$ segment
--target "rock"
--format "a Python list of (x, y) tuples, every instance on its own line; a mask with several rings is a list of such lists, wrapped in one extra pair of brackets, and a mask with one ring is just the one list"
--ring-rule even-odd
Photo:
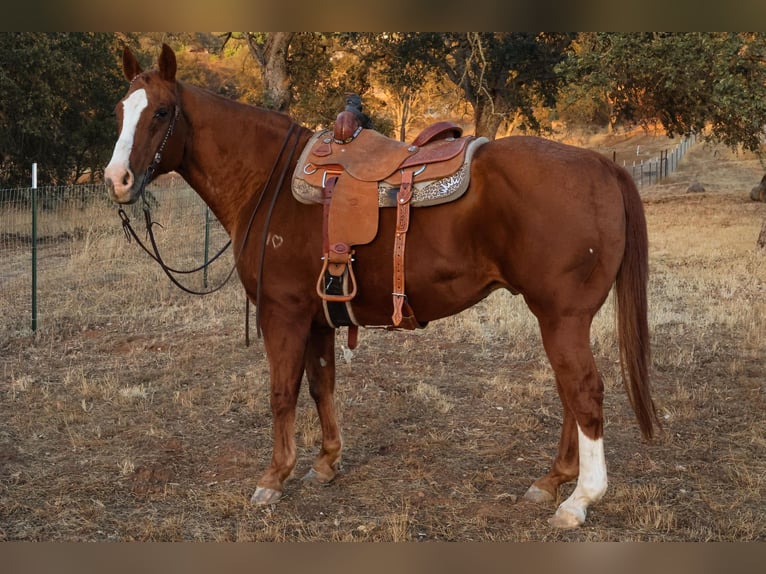
[(750, 196), (751, 200), (755, 201), (759, 201), (766, 202), (766, 176), (765, 174), (760, 183), (751, 189)]
[(700, 183), (698, 182), (694, 182), (687, 188), (687, 192), (693, 193), (704, 192), (705, 190), (704, 186)]

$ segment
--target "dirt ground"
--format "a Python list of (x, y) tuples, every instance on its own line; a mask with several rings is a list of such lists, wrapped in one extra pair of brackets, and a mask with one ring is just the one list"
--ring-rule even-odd
[[(37, 335), (12, 333), (0, 339), (0, 540), (62, 541), (765, 541), (766, 531), (766, 254), (754, 248), (766, 206), (749, 201), (748, 193), (765, 171), (756, 159), (698, 144), (666, 183), (643, 191), (651, 239), (650, 324), (652, 333), (654, 393), (665, 432), (650, 444), (642, 440), (620, 381), (611, 312), (606, 308), (594, 325), (593, 347), (606, 384), (604, 436), (610, 488), (580, 529), (559, 532), (546, 524), (555, 506), (538, 506), (521, 499), (529, 484), (547, 471), (558, 444), (561, 408), (533, 319), (520, 299), (499, 292), (467, 312), (410, 334), (362, 330), (360, 344), (349, 361), (339, 360), (337, 399), (345, 445), (342, 474), (326, 488), (289, 481), (283, 501), (273, 507), (253, 507), (248, 500), (270, 458), (271, 438), (267, 366), (260, 339), (244, 347), (243, 297), (236, 284), (206, 299), (185, 295), (148, 271), (127, 288), (128, 270), (108, 274), (91, 292), (59, 286), (62, 310), (56, 325)], [(297, 478), (307, 471), (317, 448), (320, 430), (306, 387), (299, 400)], [(686, 193), (692, 181), (703, 182), (705, 193)], [(99, 314), (88, 313), (89, 304), (99, 305)], [(341, 354), (345, 330), (336, 339)]]

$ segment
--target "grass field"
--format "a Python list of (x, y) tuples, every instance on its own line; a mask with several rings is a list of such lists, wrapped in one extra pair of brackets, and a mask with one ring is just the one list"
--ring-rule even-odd
[[(605, 380), (605, 445), (610, 484), (605, 498), (590, 510), (585, 526), (573, 531), (553, 531), (545, 521), (554, 510), (521, 500), (530, 483), (546, 472), (556, 451), (560, 428), (560, 405), (535, 322), (521, 299), (499, 291), (469, 311), (409, 334), (363, 330), (351, 362), (339, 361), (337, 399), (345, 446), (343, 472), (329, 487), (311, 487), (292, 480), (278, 506), (252, 507), (248, 499), (270, 457), (271, 433), (266, 359), (259, 339), (244, 347), (244, 295), (236, 283), (205, 299), (181, 293), (119, 233), (89, 233), (71, 254), (44, 295), (58, 304), (38, 335), (6, 329), (0, 343), (0, 540), (241, 541), (766, 541), (766, 253), (755, 248), (766, 205), (749, 201), (748, 194), (765, 170), (756, 158), (698, 143), (664, 184), (643, 190), (650, 235), (650, 318), (655, 398), (665, 430), (652, 444), (642, 441), (620, 381), (611, 298), (596, 319), (591, 342)], [(297, 425), (298, 477), (308, 469), (320, 439), (317, 418), (305, 388), (300, 399)], [(583, 142), (596, 147), (635, 151), (635, 139)], [(704, 193), (685, 192), (693, 181), (704, 184)], [(650, 138), (642, 146), (667, 144)]]

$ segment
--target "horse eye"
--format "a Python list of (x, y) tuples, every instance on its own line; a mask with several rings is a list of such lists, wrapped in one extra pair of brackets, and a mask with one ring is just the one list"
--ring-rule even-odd
[(155, 113), (154, 117), (158, 119), (162, 119), (168, 116), (169, 111), (165, 108), (159, 108)]

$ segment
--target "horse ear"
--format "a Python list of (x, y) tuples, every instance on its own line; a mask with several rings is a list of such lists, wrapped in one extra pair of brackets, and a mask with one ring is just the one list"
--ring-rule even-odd
[(133, 81), (134, 78), (142, 72), (141, 66), (140, 65), (130, 49), (125, 45), (123, 52), (123, 72), (128, 81)]
[(161, 77), (165, 80), (170, 82), (174, 81), (177, 67), (176, 58), (174, 52), (167, 44), (163, 44), (161, 54), (159, 58), (159, 69)]

